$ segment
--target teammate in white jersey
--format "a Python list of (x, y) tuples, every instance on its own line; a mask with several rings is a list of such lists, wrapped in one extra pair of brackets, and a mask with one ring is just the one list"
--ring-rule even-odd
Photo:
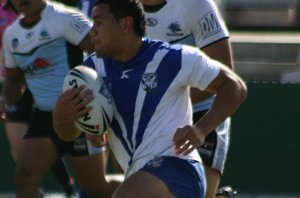
[(117, 184), (113, 183), (107, 183), (104, 176), (105, 171), (103, 167), (103, 154), (101, 149), (97, 149), (91, 146), (85, 135), (79, 137), (73, 141), (66, 142), (59, 139), (53, 129), (52, 124), (52, 113), (58, 97), (62, 91), (62, 86), (64, 78), (69, 69), (74, 66), (82, 63), (82, 50), (93, 51), (93, 46), (90, 41), (88, 34), (92, 25), (90, 21), (79, 12), (65, 7), (61, 4), (54, 3), (44, 0), (13, 0), (14, 5), (21, 14), (9, 28), (5, 30), (3, 41), (3, 48), (7, 75), (3, 85), (3, 92), (0, 109), (2, 115), (5, 111), (5, 105), (10, 106), (16, 103), (21, 96), (21, 91), (25, 84), (25, 82), (32, 94), (36, 105), (36, 108), (29, 123), (29, 127), (22, 143), (17, 161), (16, 178), (16, 183), (17, 197), (22, 198), (33, 198), (40, 197), (38, 190), (39, 185), (53, 163), (64, 154), (69, 154), (69, 158), (72, 164), (80, 185), (90, 197), (110, 197)]
[[(215, 128), (236, 110), (246, 96), (246, 86), (239, 77), (220, 63), (209, 58), (197, 48), (185, 46), (171, 46), (166, 43), (143, 38), (145, 31), (144, 15), (141, 3), (136, 0), (97, 0), (92, 11), (92, 16), (94, 23), (90, 33), (96, 52), (85, 61), (85, 65), (95, 68), (98, 73), (110, 87), (114, 104), (114, 116), (109, 133), (109, 143), (117, 159), (124, 171), (126, 178), (113, 194), (113, 198), (149, 197), (154, 198), (182, 197), (191, 198), (204, 198), (206, 186), (202, 163), (196, 149), (203, 144), (205, 136)], [(53, 116), (54, 127), (60, 138), (67, 140), (77, 138), (81, 133), (72, 123), (77, 119), (90, 111), (89, 103), (93, 98), (90, 91), (83, 86), (65, 91), (59, 98)], [(212, 107), (202, 118), (193, 125), (192, 120), (192, 107), (189, 94), (190, 86), (216, 94), (216, 98)]]
[[(201, 49), (209, 56), (223, 63), (231, 68), (233, 67), (232, 59), (231, 46), (229, 40), (229, 32), (217, 8), (212, 0), (142, 0), (145, 11), (146, 21), (146, 36), (157, 39), (161, 39), (170, 43), (180, 43), (195, 46)], [(207, 191), (206, 198), (214, 198), (220, 182), (221, 176), (223, 172), (229, 145), (230, 127), (230, 118), (226, 118), (228, 119), (215, 129), (207, 136), (203, 145), (198, 149), (203, 161), (207, 178)], [(195, 121), (199, 120), (209, 109), (213, 103), (214, 97), (205, 92), (201, 92), (196, 89), (192, 89), (193, 108), (194, 112), (193, 117)]]

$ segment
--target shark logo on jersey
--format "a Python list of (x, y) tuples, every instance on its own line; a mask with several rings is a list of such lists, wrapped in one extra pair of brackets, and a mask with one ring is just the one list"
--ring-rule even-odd
[(143, 89), (147, 92), (153, 92), (157, 87), (157, 77), (155, 73), (151, 73), (147, 74), (144, 74), (142, 77), (142, 81)]
[(204, 40), (205, 39), (209, 37), (222, 31), (221, 25), (219, 21), (218, 20), (217, 13), (213, 12), (211, 13), (209, 13), (205, 16), (198, 22), (201, 28), (201, 34)]
[(40, 40), (49, 40), (51, 38), (47, 30), (42, 30), (40, 34)]
[(12, 41), (12, 47), (14, 50), (18, 47), (19, 43), (19, 40), (16, 38), (15, 37)]
[(179, 22), (177, 21), (172, 23), (168, 26), (168, 28), (171, 32), (172, 33), (167, 33), (167, 36), (181, 36), (183, 35), (183, 31), (181, 27), (180, 26)]
[(158, 22), (157, 23), (157, 19), (153, 18), (146, 18), (146, 26), (148, 26), (152, 27), (156, 26)]
[(128, 79), (129, 77), (127, 73), (133, 71), (132, 69), (127, 69), (129, 70), (124, 70), (122, 73), (121, 77), (119, 78), (124, 79)]

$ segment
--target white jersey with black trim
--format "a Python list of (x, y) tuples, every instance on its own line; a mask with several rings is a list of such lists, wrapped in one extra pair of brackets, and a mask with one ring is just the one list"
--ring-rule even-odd
[[(172, 44), (177, 43), (199, 47), (200, 49), (213, 43), (221, 39), (229, 37), (229, 32), (215, 4), (212, 0), (166, 0), (166, 4), (159, 10), (151, 12), (145, 9), (146, 27), (146, 36), (156, 39), (166, 41)], [(210, 97), (210, 98), (193, 106), (195, 112), (209, 109), (213, 102), (214, 97)]]
[(18, 67), (24, 71), (26, 82), (28, 87), (32, 93), (37, 106), (41, 111), (52, 111), (58, 98), (62, 91), (62, 84), (65, 76), (69, 69), (67, 42), (77, 46), (86, 36), (92, 25), (90, 21), (79, 12), (65, 7), (61, 4), (47, 1), (47, 5), (42, 12), (40, 21), (32, 26), (28, 27), (24, 27), (21, 23), (23, 16), (19, 16), (11, 26), (4, 32), (3, 43), (5, 64), (8, 69), (18, 68)]
[[(182, 127), (186, 125), (192, 125), (192, 111), (191, 102), (189, 98), (189, 86), (197, 87), (203, 90), (215, 79), (220, 70), (220, 63), (211, 60), (197, 48), (185, 46), (171, 46), (167, 43), (145, 39), (144, 44), (138, 55), (128, 62), (121, 63), (108, 58), (97, 58), (95, 54), (91, 55), (83, 64), (96, 69), (98, 73), (108, 85), (110, 87), (114, 103), (114, 116), (109, 133), (110, 146), (127, 177), (140, 169), (150, 160), (157, 156), (175, 156), (174, 147), (172, 140), (175, 132), (178, 127)], [(202, 161), (195, 149), (192, 153), (186, 156), (181, 155), (177, 157)]]
[(229, 33), (223, 19), (217, 9), (215, 3), (211, 0), (167, 0), (165, 5), (160, 9), (154, 12), (148, 12), (145, 9), (146, 27), (146, 36), (156, 39), (158, 39), (172, 43), (180, 43), (199, 47), (200, 49), (208, 45), (221, 39), (229, 37)]

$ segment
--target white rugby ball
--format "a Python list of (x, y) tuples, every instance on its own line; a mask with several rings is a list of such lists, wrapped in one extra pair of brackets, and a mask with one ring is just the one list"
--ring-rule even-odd
[(93, 95), (95, 99), (87, 106), (93, 106), (91, 111), (74, 122), (75, 126), (83, 132), (93, 135), (100, 135), (107, 130), (111, 122), (113, 115), (113, 111), (112, 100), (110, 92), (105, 82), (99, 77), (94, 69), (84, 66), (77, 66), (70, 70), (66, 76), (64, 80), (63, 87), (63, 92), (73, 87), (78, 87), (84, 85), (92, 90)]

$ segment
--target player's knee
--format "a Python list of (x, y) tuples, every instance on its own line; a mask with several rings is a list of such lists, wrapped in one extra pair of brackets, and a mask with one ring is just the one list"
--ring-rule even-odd
[(38, 186), (40, 181), (38, 176), (31, 173), (33, 172), (25, 168), (18, 166), (17, 166), (16, 171), (16, 175), (15, 177), (16, 181), (16, 185), (19, 187), (26, 186)]
[(16, 162), (18, 155), (17, 149), (16, 148), (12, 148), (11, 150), (11, 154), (14, 161)]

